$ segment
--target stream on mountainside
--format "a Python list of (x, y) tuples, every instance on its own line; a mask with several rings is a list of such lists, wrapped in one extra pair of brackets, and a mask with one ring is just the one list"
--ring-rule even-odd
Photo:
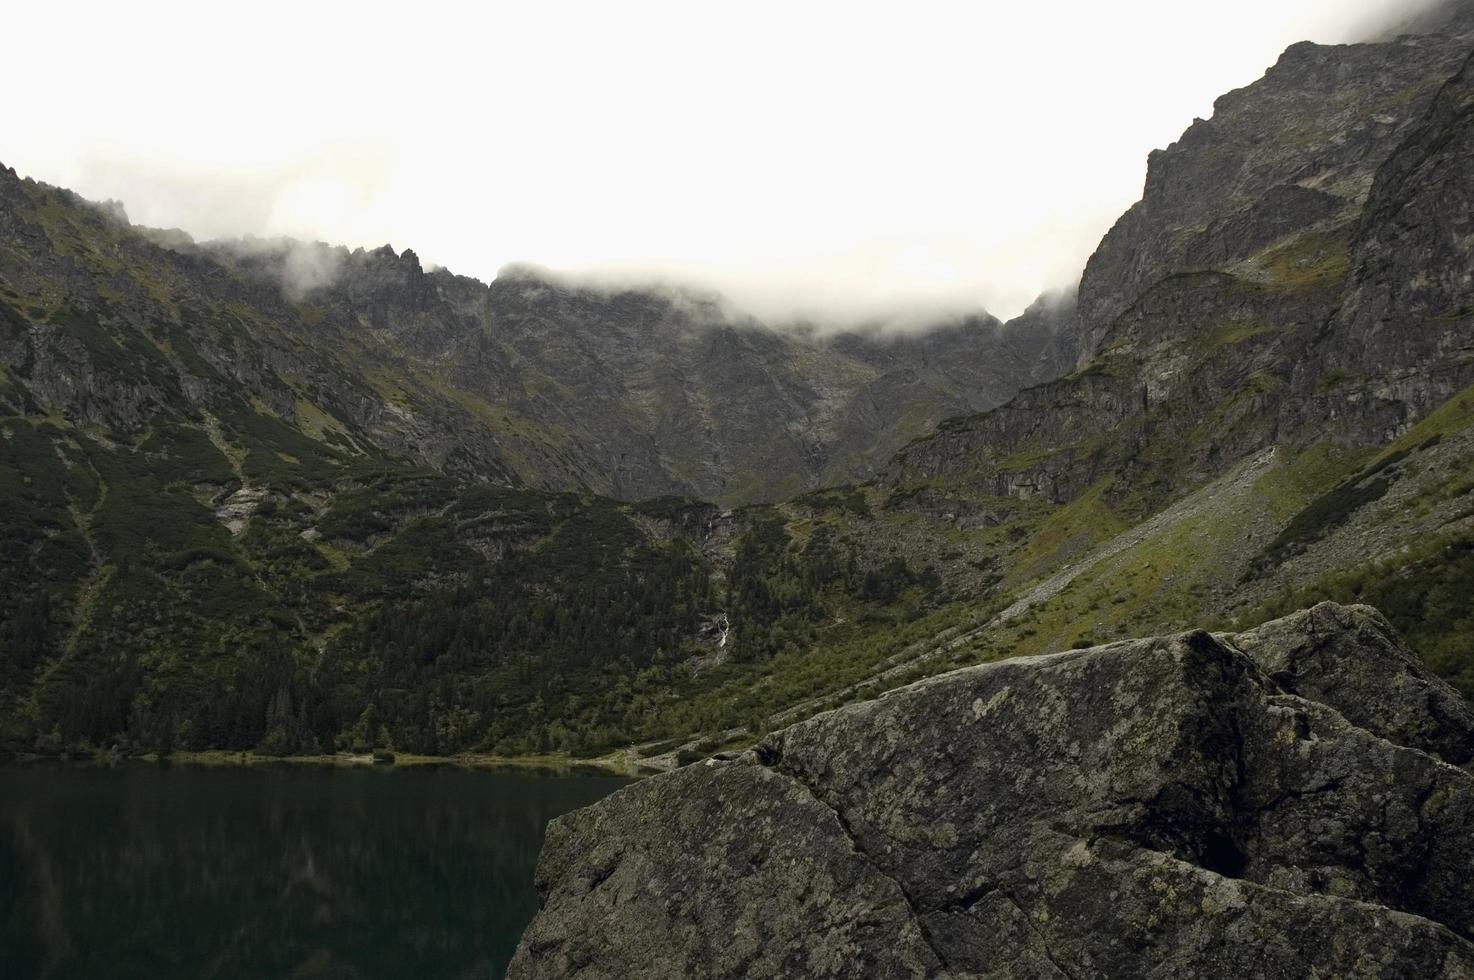
[(536, 903), (532, 874), (548, 820), (590, 803), (629, 781), (618, 777), (474, 771), (441, 766), (396, 770), (296, 766), (166, 767), (139, 763), (103, 768), (56, 764), (0, 767), (0, 978), (407, 977), (500, 978)]

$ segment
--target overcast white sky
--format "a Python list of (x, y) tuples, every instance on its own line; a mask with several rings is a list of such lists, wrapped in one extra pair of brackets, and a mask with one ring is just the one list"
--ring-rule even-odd
[(1140, 193), (1147, 151), (1170, 143), (1224, 91), (1252, 82), (1293, 40), (1346, 41), (1379, 17), (1419, 5), (1408, 0), (1141, 0), (990, 3), (733, 2), (313, 3), (74, 3), (55, 0), (7, 4), (0, 162), (94, 198), (121, 198), (135, 223), (181, 227), (198, 237), (289, 234), (351, 245), (411, 247), (426, 261), (489, 280), (505, 262), (528, 261), (567, 271), (658, 274), (719, 287), (743, 306), (769, 318), (801, 312), (841, 317), (894, 306), (980, 305), (1008, 317), (1048, 286), (1072, 282), (1103, 231)]

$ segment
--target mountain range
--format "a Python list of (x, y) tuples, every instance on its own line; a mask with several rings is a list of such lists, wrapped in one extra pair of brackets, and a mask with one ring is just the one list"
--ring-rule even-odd
[[(847, 332), (822, 333), (809, 324), (774, 328), (730, 309), (719, 296), (672, 288), (595, 289), (526, 266), (504, 268), (491, 285), (442, 270), (425, 271), (413, 250), (353, 250), (284, 239), (194, 243), (184, 232), (132, 227), (119, 203), (100, 207), (8, 173), (6, 195), (12, 242), (6, 273), (22, 303), (52, 282), (69, 281), (69, 312), (146, 335), (161, 317), (175, 323), (202, 362), (169, 366), (184, 383), (182, 400), (133, 392), (128, 410), (180, 413), (195, 425), (221, 393), (245, 396), (301, 432), (332, 430), (364, 452), (385, 452), (447, 473), (544, 489), (589, 491), (628, 500), (678, 493), (731, 505), (784, 498), (824, 484), (867, 477), (901, 445), (945, 417), (1000, 404), (1025, 384), (1057, 375), (1073, 356), (1071, 335), (1002, 324), (981, 312), (904, 334), (864, 323)], [(114, 426), (135, 424), (106, 400), (92, 406), (70, 403), (60, 390), (32, 387), (32, 396), (56, 411)]]
[(0, 747), (20, 752), (209, 750), (577, 753), (659, 768), (949, 667), (1206, 623), (1242, 630), (1318, 598), (1372, 601), (1464, 695), (1474, 694), (1474, 496), (1474, 14), (1455, 2), (1385, 38), (1357, 45), (1292, 45), (1260, 81), (1224, 96), (1173, 145), (1150, 156), (1143, 196), (1106, 234), (1071, 295), (1045, 299), (1006, 325), (980, 312), (900, 334), (870, 323), (837, 332), (747, 318), (716, 297), (678, 288), (595, 288), (530, 268), (507, 268), (490, 285), (423, 266), (414, 253), (280, 241), (195, 242), (181, 232), (133, 227), (122, 210), (0, 171)]

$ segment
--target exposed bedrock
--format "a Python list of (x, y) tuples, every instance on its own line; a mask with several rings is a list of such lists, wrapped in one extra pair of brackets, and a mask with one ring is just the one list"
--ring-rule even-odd
[(1374, 609), (1325, 604), (1243, 634), (1217, 637), (1201, 631), (963, 669), (820, 716), (775, 734), (738, 759), (704, 763), (638, 783), (552, 824), (538, 871), (542, 909), (524, 936), (509, 977), (1128, 977), (1474, 976), (1474, 777), (1457, 765), (1470, 760), (1474, 722), (1467, 702), (1425, 671)]

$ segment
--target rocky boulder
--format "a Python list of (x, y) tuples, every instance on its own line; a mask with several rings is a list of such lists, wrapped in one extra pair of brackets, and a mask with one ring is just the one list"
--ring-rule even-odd
[(1197, 632), (963, 669), (792, 726), (735, 760), (707, 762), (642, 782), (552, 823), (537, 874), (543, 908), (525, 933), (509, 977), (1132, 977), (1474, 976), (1474, 777), (1438, 756), (1461, 760), (1468, 744), (1467, 705), (1418, 666), (1374, 611), (1325, 605), (1233, 638)]
[(1474, 708), (1459, 694), (1432, 674), (1398, 637), (1392, 625), (1373, 608), (1325, 603), (1230, 638), (1231, 644), (1251, 655), (1259, 666), (1283, 690), (1334, 708), (1353, 724), (1390, 741), (1429, 752), (1455, 765), (1466, 766), (1474, 759)]

